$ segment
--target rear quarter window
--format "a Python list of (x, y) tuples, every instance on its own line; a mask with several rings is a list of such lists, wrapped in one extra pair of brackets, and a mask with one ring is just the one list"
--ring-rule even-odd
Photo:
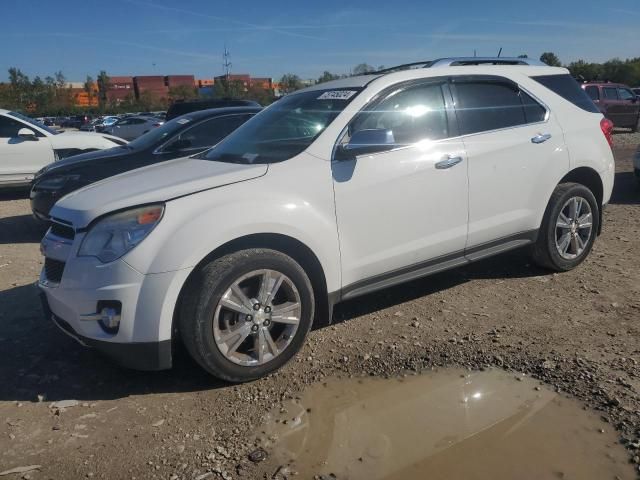
[(595, 113), (601, 113), (598, 108), (587, 94), (571, 76), (567, 74), (535, 76), (531, 78), (578, 107), (588, 112)]

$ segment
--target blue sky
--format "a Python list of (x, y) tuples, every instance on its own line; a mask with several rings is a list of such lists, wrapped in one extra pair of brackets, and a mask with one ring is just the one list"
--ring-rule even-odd
[(104, 68), (110, 75), (143, 74), (194, 74), (198, 77), (209, 77), (223, 73), (221, 54), (226, 43), (231, 54), (232, 72), (277, 77), (289, 72), (308, 78), (318, 77), (324, 70), (346, 74), (355, 64), (390, 65), (445, 56), (472, 55), (475, 48), (479, 55), (495, 55), (501, 46), (505, 56), (524, 54), (537, 57), (544, 51), (553, 50), (565, 63), (580, 58), (600, 62), (612, 57), (640, 56), (640, 0), (618, 0), (610, 4), (593, 0), (462, 0), (450, 1), (416, 0), (322, 1), (182, 0), (34, 0), (26, 1), (4, 0), (1, 7), (2, 17), (0, 60), (0, 80), (6, 79), (6, 69), (14, 65), (30, 76), (45, 76), (61, 69), (69, 81), (80, 81)]

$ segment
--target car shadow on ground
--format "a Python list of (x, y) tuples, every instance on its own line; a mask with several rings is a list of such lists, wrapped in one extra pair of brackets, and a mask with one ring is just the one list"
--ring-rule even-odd
[(0, 244), (39, 243), (46, 232), (47, 227), (44, 223), (38, 222), (32, 215), (19, 215), (16, 216), (0, 218)]
[(504, 254), (416, 280), (369, 294), (337, 305), (334, 311), (333, 324), (338, 323), (394, 306), (449, 289), (472, 280), (487, 279), (494, 279), (523, 278), (550, 275), (550, 271), (538, 267), (531, 263), (528, 248), (521, 248)]
[(29, 197), (29, 188), (21, 188), (23, 187), (18, 188), (12, 188), (4, 189), (0, 190), (0, 201), (28, 199)]
[(628, 171), (616, 172), (614, 187), (610, 201), (611, 204), (632, 205), (636, 205), (640, 204), (640, 183), (634, 172)]

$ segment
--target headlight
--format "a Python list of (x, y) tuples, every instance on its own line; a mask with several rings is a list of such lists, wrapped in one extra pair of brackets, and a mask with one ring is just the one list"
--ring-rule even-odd
[(75, 181), (79, 179), (81, 175), (60, 175), (56, 176), (52, 176), (48, 178), (43, 179), (37, 182), (36, 187), (37, 189), (52, 190), (56, 190), (60, 189), (69, 181)]
[(147, 206), (133, 209), (106, 216), (95, 224), (88, 232), (81, 245), (78, 256), (91, 256), (96, 257), (103, 263), (111, 262), (119, 258), (139, 244), (155, 227), (161, 219), (164, 209), (164, 204)]

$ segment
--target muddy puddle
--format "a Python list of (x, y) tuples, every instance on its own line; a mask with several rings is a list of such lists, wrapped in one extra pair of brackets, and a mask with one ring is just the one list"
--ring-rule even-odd
[(615, 432), (595, 414), (584, 410), (578, 402), (562, 397), (530, 378), (497, 370), (473, 373), (454, 370), (443, 370), (422, 375), (389, 380), (375, 379), (334, 380), (310, 387), (299, 399), (285, 403), (282, 409), (270, 413), (257, 435), (269, 456), (260, 466), (268, 478), (379, 480), (430, 480), (481, 479), (485, 480), (564, 479), (594, 480), (635, 478), (625, 450), (618, 444)]

